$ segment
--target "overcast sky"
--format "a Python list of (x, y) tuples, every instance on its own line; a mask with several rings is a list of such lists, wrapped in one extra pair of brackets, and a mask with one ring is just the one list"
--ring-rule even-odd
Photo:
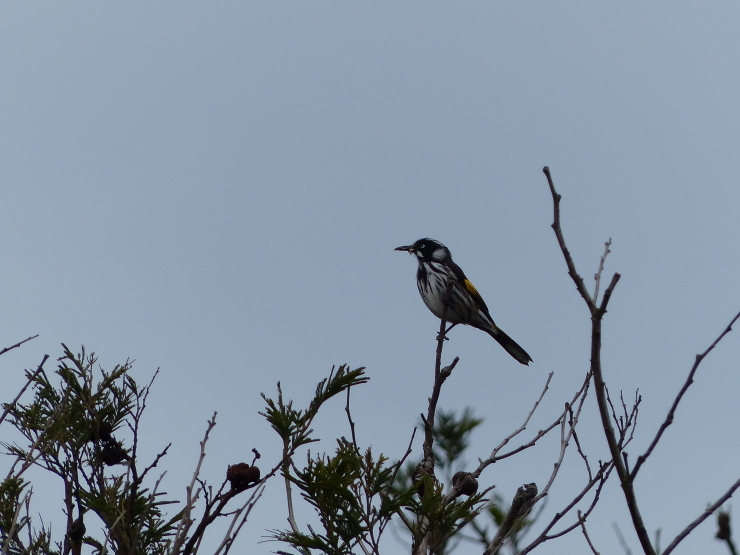
[[(253, 446), (262, 452), (265, 469), (280, 456), (275, 435), (260, 415), (260, 392), (274, 394), (277, 380), (300, 407), (335, 363), (367, 367), (370, 383), (352, 393), (359, 442), (394, 459), (401, 456), (431, 390), (437, 322), (415, 291), (415, 259), (392, 249), (428, 235), (445, 243), (486, 300), (496, 322), (531, 354), (535, 364), (522, 368), (483, 332), (462, 326), (451, 332), (444, 358), (462, 358), (439, 401), (443, 409), (471, 408), (486, 421), (474, 437), (470, 467), (522, 421), (552, 371), (553, 383), (528, 432), (532, 434), (552, 420), (583, 379), (589, 362), (589, 314), (570, 280), (551, 229), (553, 205), (541, 167), (549, 165), (562, 198), (563, 230), (589, 288), (606, 240), (614, 241), (604, 275), (622, 274), (604, 323), (603, 367), (612, 392), (644, 396), (631, 460), (647, 446), (693, 362), (740, 309), (738, 240), (740, 121), (740, 6), (735, 2), (563, 2), (222, 2), (10, 2), (0, 5), (0, 182), (2, 186), (1, 347), (37, 333), (40, 338), (0, 358), (5, 402), (22, 383), (23, 370), (62, 353), (60, 343), (97, 352), (104, 368), (135, 358), (134, 377), (145, 383), (159, 367), (144, 427), (145, 454), (172, 442), (164, 488), (182, 500), (208, 416), (219, 411), (203, 475), (218, 484), (228, 465), (247, 459)], [(636, 482), (647, 529), (669, 540), (739, 477), (738, 409), (740, 336), (731, 334), (704, 363), (670, 430)], [(481, 480), (509, 499), (523, 482), (545, 483), (557, 456), (557, 441), (544, 441), (541, 447), (488, 469)], [(615, 478), (587, 525), (601, 553), (622, 553), (612, 526), (617, 521), (634, 553), (640, 550)], [(286, 546), (260, 542), (265, 529), (285, 527), (284, 492), (272, 482), (240, 539), (243, 552), (266, 554)], [(550, 516), (582, 486), (585, 472), (573, 451), (545, 509)], [(317, 422), (321, 450), (333, 450), (335, 437), (348, 434), (341, 400), (333, 402)], [(592, 399), (583, 418), (581, 440), (592, 461), (609, 458)], [(695, 532), (677, 553), (725, 554), (712, 518)], [(538, 549), (543, 554), (590, 552), (582, 536), (576, 533)], [(409, 551), (389, 534), (385, 553)]]

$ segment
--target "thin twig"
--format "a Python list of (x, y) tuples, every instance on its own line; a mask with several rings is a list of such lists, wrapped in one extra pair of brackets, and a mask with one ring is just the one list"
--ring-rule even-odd
[[(545, 486), (533, 501), (533, 505), (549, 494), (549, 490), (554, 482), (561, 467), (563, 459), (571, 438), (575, 432), (576, 427), (587, 395), (583, 395), (580, 400), (577, 410), (573, 414), (571, 405), (566, 403), (566, 408), (561, 422), (561, 447), (558, 460), (554, 465), (550, 478)], [(565, 414), (572, 414), (567, 434), (566, 432), (566, 423)]]
[[(485, 465), (477, 467), (481, 471), (488, 465), (512, 456), (533, 446), (543, 437), (560, 424), (562, 420), (567, 414), (567, 407), (553, 423), (538, 432), (532, 440), (499, 456), (498, 453), (505, 444), (518, 433), (524, 429), (524, 427), (509, 436), (496, 447), (489, 458), (484, 461), (479, 459), (479, 463)], [(588, 388), (591, 377), (589, 372), (586, 377), (582, 386), (576, 393), (569, 404), (571, 406), (575, 404)]]
[(568, 533), (580, 525), (580, 519), (572, 525), (557, 533), (549, 535), (549, 531), (554, 527), (556, 523), (572, 510), (594, 486), (597, 486), (591, 503), (582, 516), (583, 521), (588, 517), (595, 507), (600, 497), (600, 494), (613, 468), (611, 460), (609, 463), (601, 464), (597, 473), (571, 501), (565, 508), (554, 515), (554, 516), (539, 536), (524, 549), (519, 551), (517, 555), (524, 555), (534, 550), (537, 546), (546, 541), (560, 537)]
[[(495, 447), (489, 456), (485, 461), (480, 461), (481, 465), (486, 464), (482, 467), (479, 467), (479, 471), (481, 471), (489, 464), (496, 461), (496, 456), (512, 439), (525, 430), (549, 388), (549, 385), (555, 372), (549, 372), (546, 382), (540, 395), (527, 415), (522, 425), (502, 440), (500, 444)], [(560, 417), (553, 426), (560, 422)], [(475, 476), (475, 477), (479, 476), (480, 472)], [(538, 439), (541, 437), (538, 433)]]
[(29, 341), (38, 337), (39, 335), (37, 334), (35, 335), (30, 337), (17, 343), (16, 344), (6, 348), (4, 348), (0, 351), (0, 355), (1, 355), (7, 352), (20, 346)]
[(594, 555), (601, 555), (595, 548), (588, 534), (585, 524), (585, 520), (581, 511), (577, 512), (582, 531), (585, 538)]
[[(571, 404), (566, 403), (565, 410), (559, 420), (561, 431), (561, 447), (558, 459), (546, 485), (538, 495), (535, 483), (528, 489), (534, 493), (528, 501), (529, 507), (527, 512), (536, 504), (547, 495), (561, 467), (566, 450), (573, 435), (586, 398), (587, 387), (590, 381), (588, 376), (574, 400), (582, 393), (577, 409), (573, 412)], [(506, 528), (502, 525), (493, 540), (483, 554), (491, 554), (497, 551), (511, 532), (512, 528)], [(597, 481), (589, 475), (589, 486), (576, 501), (565, 510), (558, 518), (554, 519), (541, 535), (539, 541), (545, 541), (554, 536), (547, 536), (548, 530), (552, 528), (559, 518), (568, 512)], [(601, 484), (598, 489), (592, 505), (587, 514), (592, 510), (596, 503), (601, 489)], [(566, 415), (571, 415), (568, 424), (568, 431), (566, 432)], [(506, 521), (508, 521), (514, 506), (513, 503)], [(566, 534), (570, 529), (561, 533)], [(603, 465), (599, 473), (603, 472)]]
[(350, 428), (351, 432), (352, 439), (352, 443), (355, 449), (359, 454), (359, 449), (356, 436), (355, 428), (355, 424), (352, 418), (350, 410), (350, 397), (351, 387), (347, 389), (347, 398), (346, 403), (345, 410)]
[[(432, 394), (429, 399), (427, 416), (421, 415), (425, 428), (425, 436), (423, 444), (423, 459), (419, 466), (429, 476), (434, 477), (435, 459), (433, 447), (434, 439), (433, 433), (435, 421), (436, 409), (442, 385), (450, 375), (460, 358), (456, 356), (450, 365), (441, 369), (441, 363), (447, 320), (447, 314), (451, 292), (454, 284), (453, 278), (448, 277), (444, 300), (444, 306), (442, 316), (440, 320), (440, 329), (437, 339), (437, 346), (434, 373), (435, 377)], [(429, 529), (419, 543), (414, 555), (421, 555), (427, 553), (429, 542)], [(426, 516), (422, 520), (422, 527), (426, 527)]]
[(550, 172), (549, 167), (545, 166), (543, 170), (549, 185), (553, 200), (553, 204), (554, 214), (552, 227), (554, 231), (568, 268), (568, 272), (575, 284), (579, 292), (592, 312), (595, 308), (595, 301), (591, 297), (582, 278), (577, 271), (571, 255), (566, 245), (560, 223), (560, 206), (561, 195), (556, 192)]
[[(246, 522), (253, 508), (264, 492), (265, 484), (256, 489), (244, 505), (235, 511), (232, 521), (222, 542), (214, 553), (214, 555), (218, 555), (223, 550), (225, 555), (229, 552), (236, 538), (239, 534), (242, 528)], [(245, 514), (239, 519), (242, 512)]]
[(441, 368), (441, 361), (444, 342), (446, 340), (445, 333), (447, 321), (447, 314), (450, 296), (454, 283), (453, 279), (448, 278), (443, 313), (440, 322), (440, 331), (438, 335), (438, 343), (436, 352), (435, 367), (435, 379), (432, 394), (429, 400), (428, 411), (425, 419), (422, 415), (425, 425), (425, 437), (423, 445), (423, 450), (424, 462), (429, 465), (433, 474), (434, 468), (433, 437), (436, 409), (442, 385), (449, 376), (459, 360), (456, 356), (452, 363), (444, 368)]
[[(43, 370), (43, 366), (50, 355), (45, 355), (36, 370), (28, 377), (26, 382), (12, 402), (6, 405), (2, 415), (0, 418), (0, 423), (2, 423), (8, 414), (15, 406), (20, 398)], [(13, 347), (15, 347), (23, 343), (22, 341)], [(5, 350), (4, 352), (13, 348), (12, 347)], [(30, 340), (30, 338), (23, 342)]]
[[(578, 436), (576, 432), (575, 428), (573, 428), (573, 438), (576, 444), (577, 450), (579, 454), (584, 462), (588, 473), (589, 480), (593, 478), (588, 458), (582, 449)], [(569, 407), (569, 411), (572, 420), (572, 407)]]
[[(412, 447), (417, 429), (416, 427), (412, 430), (412, 435), (405, 453), (401, 459), (396, 464), (392, 477), (388, 483), (390, 484), (394, 484), (398, 474), (401, 469), (403, 464), (412, 452)], [(397, 514), (401, 519), (409, 530), (413, 530), (413, 525), (410, 519), (403, 512), (399, 511)], [(387, 490), (381, 493), (384, 500), (388, 498)]]
[(569, 270), (569, 274), (587, 305), (591, 313), (592, 328), (591, 337), (591, 372), (594, 378), (595, 392), (603, 429), (610, 451), (613, 463), (618, 475), (633, 524), (645, 555), (656, 555), (637, 503), (633, 481), (624, 463), (622, 455), (623, 451), (617, 439), (612, 422), (606, 395), (606, 385), (603, 377), (601, 363), (601, 331), (602, 321), (612, 294), (621, 276), (615, 273), (603, 296), (601, 304), (597, 306), (595, 300), (590, 297), (580, 276), (577, 272), (571, 255), (565, 243), (560, 224), (559, 204), (561, 196), (555, 190), (549, 169), (545, 166), (544, 170), (553, 199), (554, 219), (552, 226)]
[(597, 271), (594, 276), (595, 282), (595, 288), (593, 298), (596, 303), (598, 300), (598, 296), (601, 277), (604, 268), (605, 260), (610, 252), (611, 241), (611, 237), (605, 244), (605, 250), (600, 260), (599, 266)]
[(669, 555), (676, 546), (707, 518), (713, 514), (718, 509), (729, 499), (740, 486), (740, 478), (716, 501), (711, 505), (698, 517), (676, 536), (676, 537), (666, 548), (662, 553), (662, 555)]
[(626, 555), (632, 555), (632, 552), (623, 535), (617, 523), (613, 521), (613, 528), (620, 544)]
[(2, 549), (2, 555), (7, 555), (12, 539), (18, 535), (16, 530), (18, 526), (19, 517), (21, 509), (26, 502), (30, 499), (31, 491), (27, 491), (23, 499), (19, 501), (14, 512), (12, 519), (10, 528), (7, 533)]
[(630, 476), (634, 479), (642, 465), (652, 453), (657, 444), (665, 431), (673, 422), (676, 410), (684, 395), (693, 382), (695, 374), (699, 366), (704, 359), (731, 330), (733, 325), (740, 317), (740, 313), (738, 313), (724, 330), (703, 353), (698, 354), (685, 382), (676, 397), (669, 411), (665, 420), (661, 425), (653, 440), (645, 453), (639, 456)]
[(206, 431), (203, 438), (200, 443), (200, 452), (197, 464), (190, 483), (186, 490), (186, 504), (182, 511), (182, 516), (175, 534), (173, 543), (171, 553), (178, 554), (186, 539), (189, 530), (193, 523), (191, 515), (199, 496), (201, 488), (193, 494), (196, 482), (199, 480), (200, 471), (204, 460), (206, 456), (206, 445), (208, 441), (210, 433), (216, 424), (216, 420), (217, 412), (214, 412), (212, 417), (208, 422)]

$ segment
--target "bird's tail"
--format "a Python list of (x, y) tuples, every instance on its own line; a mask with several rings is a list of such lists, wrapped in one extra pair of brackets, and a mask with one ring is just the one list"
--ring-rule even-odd
[(532, 360), (529, 354), (518, 344), (499, 328), (495, 326), (495, 329), (489, 329), (485, 330), (517, 361), (524, 365), (528, 365)]

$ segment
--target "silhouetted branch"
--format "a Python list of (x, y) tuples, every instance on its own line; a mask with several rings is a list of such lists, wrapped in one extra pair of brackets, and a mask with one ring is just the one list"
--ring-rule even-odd
[[(435, 457), (433, 448), (434, 438), (433, 433), (435, 421), (436, 409), (442, 385), (450, 375), (460, 358), (456, 356), (450, 365), (442, 368), (441, 361), (444, 342), (446, 338), (445, 334), (447, 321), (446, 319), (451, 292), (454, 284), (453, 279), (448, 278), (445, 294), (443, 312), (440, 322), (440, 330), (437, 337), (437, 346), (434, 373), (435, 377), (432, 394), (429, 399), (427, 416), (421, 415), (425, 430), (425, 438), (423, 444), (423, 458), (416, 470), (420, 478), (425, 474), (429, 475), (434, 481)], [(429, 547), (429, 530), (419, 542), (415, 551), (415, 555), (427, 554)], [(422, 522), (424, 528), (426, 523)]]
[(36, 334), (9, 347), (1, 349), (0, 351), (0, 355), (1, 355), (11, 350), (16, 348), (29, 341), (39, 336)]
[(428, 410), (426, 418), (422, 414), (422, 419), (425, 425), (425, 437), (423, 447), (424, 465), (430, 467), (424, 469), (433, 474), (434, 466), (433, 439), (433, 432), (435, 420), (436, 408), (443, 383), (445, 382), (460, 359), (456, 356), (451, 364), (441, 369), (441, 361), (444, 342), (446, 340), (445, 333), (447, 322), (446, 318), (448, 309), (450, 295), (454, 284), (453, 280), (448, 278), (442, 317), (440, 320), (440, 331), (438, 335), (434, 374), (435, 378), (432, 394), (429, 400)]
[[(585, 538), (594, 555), (600, 555), (598, 551), (595, 548), (588, 534), (585, 524), (585, 519), (581, 511), (578, 511), (579, 522), (581, 526), (582, 531)], [(598, 291), (598, 286), (597, 289)]]
[(209, 439), (210, 432), (216, 425), (216, 418), (217, 414), (215, 411), (213, 415), (209, 420), (204, 436), (200, 443), (200, 452), (197, 464), (190, 483), (186, 488), (186, 501), (185, 506), (182, 511), (182, 516), (175, 534), (172, 546), (171, 553), (178, 554), (187, 539), (189, 530), (194, 521), (191, 515), (201, 491), (206, 492), (205, 487), (201, 486), (202, 487), (195, 491), (195, 484), (199, 479), (201, 467), (206, 456), (206, 445)]
[(677, 395), (669, 411), (665, 420), (661, 425), (653, 440), (645, 453), (638, 458), (631, 475), (633, 479), (637, 474), (642, 465), (652, 453), (657, 444), (665, 431), (673, 422), (676, 410), (682, 398), (693, 382), (694, 376), (699, 366), (704, 359), (731, 330), (733, 325), (740, 317), (740, 313), (738, 313), (724, 330), (704, 352), (697, 355), (694, 363), (684, 384)]
[(560, 217), (559, 208), (561, 196), (556, 192), (549, 169), (545, 166), (544, 170), (553, 199), (554, 219), (552, 226), (568, 268), (568, 272), (591, 312), (592, 331), (591, 336), (591, 372), (594, 378), (595, 392), (603, 429), (609, 448), (614, 466), (617, 472), (635, 530), (646, 555), (656, 555), (640, 512), (638, 506), (634, 489), (634, 483), (624, 463), (623, 452), (612, 423), (606, 392), (606, 385), (603, 377), (600, 357), (601, 351), (601, 331), (602, 321), (612, 294), (621, 276), (615, 272), (599, 306), (585, 288), (583, 280), (577, 272), (573, 261), (564, 239), (560, 225)]
[(594, 302), (598, 301), (598, 296), (601, 277), (603, 271), (606, 258), (610, 252), (611, 238), (605, 243), (605, 250), (600, 260), (599, 266), (597, 271), (594, 276), (595, 282), (595, 288), (593, 296)]
[[(613, 468), (613, 463), (610, 461), (609, 463), (601, 464), (597, 473), (571, 501), (564, 509), (555, 514), (549, 523), (536, 539), (516, 555), (525, 555), (533, 550), (543, 542), (560, 537), (570, 532), (581, 525), (588, 518), (598, 502), (602, 490)], [(579, 503), (594, 486), (596, 486), (593, 498), (590, 505), (584, 513), (580, 514), (578, 520), (572, 525), (554, 534), (549, 534), (553, 527)]]
[[(50, 356), (46, 354), (37, 368), (27, 379), (25, 384), (15, 398), (8, 404), (6, 404), (5, 409), (0, 417), (0, 423), (2, 423), (7, 416), (7, 415), (15, 406), (20, 398), (31, 384), (43, 370), (43, 366)], [(2, 352), (6, 352), (11, 349), (18, 346), (27, 341), (38, 336), (34, 336), (23, 341), (12, 347), (6, 349)]]
[(525, 419), (522, 425), (510, 434), (497, 446), (493, 450), (486, 460), (479, 460), (480, 465), (476, 471), (476, 478), (485, 467), (503, 458), (505, 458), (523, 450), (535, 444), (537, 440), (542, 437), (559, 423), (562, 418), (562, 415), (550, 426), (547, 429), (540, 431), (534, 439), (524, 446), (521, 446), (505, 456), (497, 457), (498, 454), (512, 439), (525, 430), (535, 412), (545, 395), (548, 389), (554, 373), (550, 371), (545, 385), (539, 397)]
[[(571, 424), (573, 431), (573, 438), (576, 444), (577, 450), (585, 464), (589, 479), (590, 481), (593, 477), (588, 458), (582, 449), (579, 439), (574, 426)], [(571, 420), (573, 419), (573, 414), (572, 407), (568, 407), (569, 413)]]
[(707, 518), (723, 505), (733, 494), (740, 486), (740, 478), (714, 503), (708, 507), (702, 514), (677, 535), (675, 539), (670, 543), (662, 553), (662, 555), (669, 555), (677, 545)]
[(511, 506), (504, 521), (499, 527), (497, 533), (485, 551), (483, 555), (491, 555), (497, 552), (503, 543), (513, 530), (515, 525), (528, 515), (534, 505), (538, 490), (536, 484), (530, 483), (519, 487), (512, 501)]
[(553, 207), (554, 211), (552, 227), (554, 231), (568, 268), (568, 272), (575, 284), (579, 292), (592, 312), (596, 307), (594, 299), (590, 296), (583, 280), (577, 271), (571, 255), (566, 245), (560, 223), (560, 205), (561, 195), (556, 192), (550, 172), (549, 167), (545, 166), (543, 171), (548, 181), (553, 200)]

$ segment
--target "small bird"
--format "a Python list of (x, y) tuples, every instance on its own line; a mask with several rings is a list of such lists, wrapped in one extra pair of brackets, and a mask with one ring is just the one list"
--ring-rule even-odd
[(405, 251), (416, 256), (418, 261), (417, 286), (423, 301), (433, 314), (439, 318), (443, 318), (448, 279), (453, 281), (447, 309), (446, 319), (451, 325), (445, 332), (449, 331), (457, 324), (466, 324), (487, 332), (515, 359), (522, 364), (528, 365), (532, 360), (528, 353), (495, 324), (482, 297), (457, 264), (453, 262), (449, 249), (439, 242), (429, 238), (422, 238), (411, 245), (398, 247), (396, 251)]

